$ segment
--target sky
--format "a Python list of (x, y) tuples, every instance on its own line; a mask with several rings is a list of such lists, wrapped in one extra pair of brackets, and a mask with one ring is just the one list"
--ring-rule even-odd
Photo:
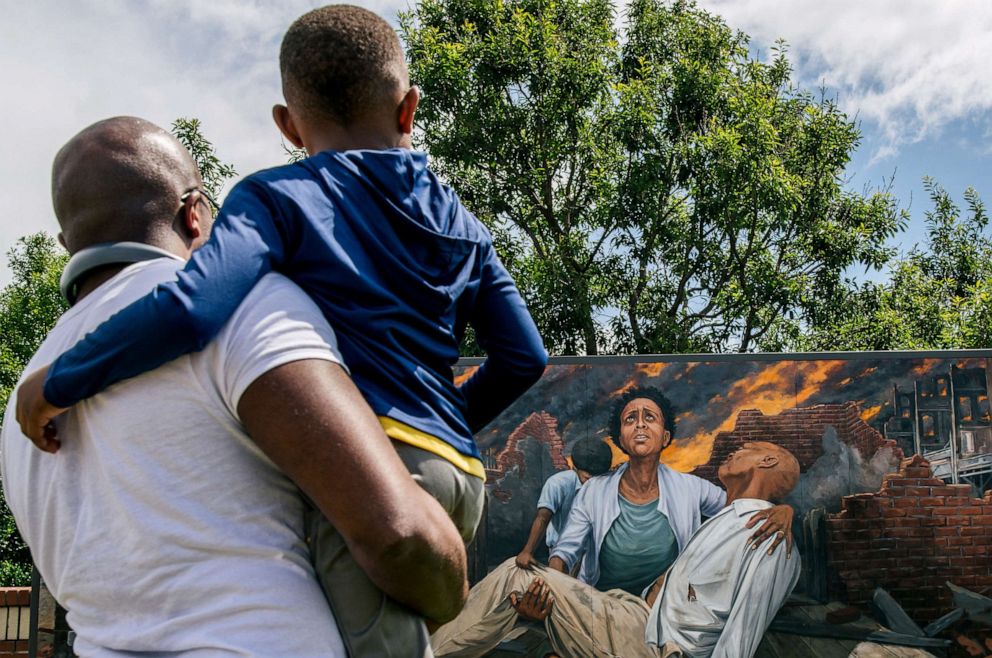
[[(60, 146), (86, 125), (114, 115), (137, 115), (167, 128), (177, 117), (196, 117), (222, 160), (234, 164), (240, 175), (285, 161), (281, 141), (270, 117), (271, 105), (281, 101), (277, 61), (279, 40), (294, 18), (322, 2), (301, 0), (79, 0), (74, 3), (36, 0), (9, 4), (0, 27), (0, 84), (6, 92), (0, 107), (0, 125), (4, 125), (0, 163), (0, 196), (5, 208), (0, 220), (0, 286), (10, 280), (5, 255), (19, 237), (42, 230), (57, 233), (49, 189), (51, 161)], [(859, 122), (864, 136), (848, 170), (848, 186), (857, 191), (888, 185), (914, 219), (895, 244), (904, 251), (922, 239), (923, 213), (928, 208), (921, 177), (934, 176), (962, 205), (966, 186), (992, 197), (992, 76), (986, 75), (986, 63), (992, 59), (992, 4), (983, 0), (700, 0), (700, 6), (724, 17), (729, 25), (750, 35), (754, 56), (766, 59), (777, 38), (788, 42), (797, 85), (823, 91)], [(397, 12), (408, 7), (408, 0), (356, 0), (395, 23)]]

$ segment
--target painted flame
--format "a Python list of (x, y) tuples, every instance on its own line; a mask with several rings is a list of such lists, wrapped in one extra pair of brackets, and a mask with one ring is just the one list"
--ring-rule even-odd
[(868, 423), (876, 417), (882, 409), (882, 404), (877, 405), (866, 408), (868, 409), (861, 410), (860, 415), (861, 419), (865, 422)]
[(462, 373), (454, 377), (454, 383), (456, 386), (460, 386), (466, 381), (477, 371), (479, 366), (468, 366)]
[(611, 399), (616, 399), (635, 387), (643, 385), (645, 379), (658, 377), (671, 364), (662, 362), (654, 363), (641, 363), (637, 364), (631, 376), (619, 387), (609, 394)]
[(649, 377), (658, 377), (661, 373), (669, 364), (662, 362), (656, 362), (654, 363), (642, 363), (637, 365), (637, 371)]
[(756, 409), (767, 415), (774, 415), (802, 404), (821, 389), (823, 384), (844, 367), (844, 361), (782, 361), (769, 364), (757, 373), (749, 375), (731, 384), (725, 397), (733, 405), (730, 413), (713, 432), (698, 434), (685, 441), (676, 441), (662, 452), (661, 460), (674, 469), (686, 472), (708, 462), (716, 436), (721, 432), (732, 431), (736, 424), (737, 414), (743, 409)]

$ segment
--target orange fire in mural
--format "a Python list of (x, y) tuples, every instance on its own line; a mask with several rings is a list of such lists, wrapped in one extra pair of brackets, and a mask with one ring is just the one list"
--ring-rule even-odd
[(844, 361), (781, 361), (768, 364), (758, 372), (750, 374), (732, 383), (724, 397), (731, 405), (731, 411), (713, 431), (677, 440), (662, 453), (662, 461), (679, 471), (688, 472), (708, 461), (716, 434), (734, 429), (738, 412), (744, 409), (756, 409), (767, 415), (774, 415), (801, 405), (821, 389), (823, 384), (843, 367)]

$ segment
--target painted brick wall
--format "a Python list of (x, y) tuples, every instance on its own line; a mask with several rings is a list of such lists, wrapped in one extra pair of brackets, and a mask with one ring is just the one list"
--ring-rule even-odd
[(895, 442), (886, 440), (880, 433), (862, 420), (858, 406), (854, 401), (841, 404), (826, 404), (790, 409), (769, 417), (758, 410), (742, 410), (737, 417), (734, 430), (720, 433), (716, 436), (709, 461), (692, 472), (696, 475), (717, 483), (717, 470), (726, 457), (745, 443), (751, 441), (766, 441), (783, 446), (795, 455), (804, 473), (822, 454), (822, 439), (827, 427), (833, 427), (841, 441), (857, 449), (862, 456), (868, 459), (882, 446), (895, 446)]
[(525, 469), (524, 456), (519, 447), (519, 443), (523, 440), (529, 438), (548, 445), (552, 461), (556, 469), (563, 470), (569, 466), (564, 455), (564, 443), (557, 431), (558, 420), (546, 412), (531, 413), (509, 436), (505, 446), (497, 455), (495, 468), (487, 469), (487, 481), (497, 481), (510, 470), (515, 467), (521, 469), (521, 476)]
[(834, 592), (855, 604), (867, 604), (878, 585), (888, 590), (919, 624), (928, 623), (951, 609), (951, 596), (946, 581), (980, 592), (988, 592), (992, 585), (992, 492), (987, 492), (983, 499), (972, 498), (970, 484), (949, 485), (933, 476), (929, 463), (918, 455), (902, 462), (899, 472), (885, 476), (879, 492), (844, 496), (842, 511), (828, 517), (828, 549), (830, 565), (836, 573)]
[(513, 491), (501, 487), (500, 482), (509, 471), (516, 468), (520, 477), (524, 477), (526, 473), (525, 454), (520, 448), (520, 442), (528, 438), (547, 445), (554, 468), (560, 471), (569, 467), (564, 452), (564, 443), (557, 431), (558, 422), (555, 417), (545, 412), (536, 412), (529, 415), (509, 436), (505, 447), (497, 454), (495, 467), (486, 469), (487, 482), (492, 483), (488, 492), (497, 499), (504, 502), (513, 498)]

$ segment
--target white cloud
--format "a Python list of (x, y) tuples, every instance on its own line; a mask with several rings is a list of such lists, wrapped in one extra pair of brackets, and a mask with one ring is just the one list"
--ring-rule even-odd
[(791, 59), (797, 66), (797, 77), (805, 87), (824, 85), (837, 93), (842, 108), (878, 130), (886, 142), (876, 154), (876, 158), (895, 155), (901, 145), (940, 135), (943, 128), (957, 121), (973, 121), (985, 126), (992, 125), (992, 79), (987, 73), (987, 64), (992, 58), (992, 4), (981, 0), (743, 0), (701, 0), (700, 6), (724, 17), (729, 25), (753, 36), (754, 43), (767, 45), (782, 37), (790, 44)]
[[(50, 161), (59, 147), (77, 131), (93, 122), (113, 115), (136, 114), (164, 126), (180, 116), (197, 116), (223, 159), (233, 163), (242, 175), (283, 160), (279, 136), (270, 119), (270, 106), (280, 100), (277, 60), (278, 43), (289, 22), (323, 0), (82, 0), (75, 2), (42, 0), (10, 4), (0, 22), (0, 84), (5, 91), (0, 116), (4, 131), (0, 162), (0, 254), (4, 254), (18, 237), (40, 230), (57, 231), (49, 200)], [(780, 36), (789, 42), (799, 81), (808, 88), (824, 83), (837, 92), (842, 106), (882, 138), (873, 140), (876, 157), (894, 157), (901, 145), (936, 134), (953, 122), (972, 121), (976, 140), (992, 131), (992, 80), (984, 71), (992, 57), (992, 4), (981, 0), (701, 0), (702, 6), (724, 16), (729, 24), (752, 35), (765, 48)], [(414, 0), (357, 0), (390, 19)], [(9, 272), (0, 266), (0, 286), (9, 280)]]
[[(176, 117), (197, 117), (223, 160), (233, 163), (241, 175), (284, 161), (279, 135), (270, 118), (270, 107), (281, 100), (277, 58), (280, 39), (293, 19), (315, 6), (325, 4), (319, 0), (148, 0), (140, 3), (121, 0), (86, 0), (79, 2), (46, 1), (17, 3), (6, 9), (0, 25), (0, 84), (5, 91), (0, 110), (0, 125), (4, 125), (3, 148), (0, 152), (0, 198), (4, 201), (0, 222), (0, 254), (5, 255), (17, 238), (40, 230), (58, 232), (50, 203), (49, 182), (51, 161), (60, 146), (82, 128), (98, 120), (124, 114), (141, 116), (166, 128)], [(362, 4), (393, 20), (401, 3), (390, 0), (358, 0)], [(9, 272), (0, 265), (0, 286), (9, 281)]]

